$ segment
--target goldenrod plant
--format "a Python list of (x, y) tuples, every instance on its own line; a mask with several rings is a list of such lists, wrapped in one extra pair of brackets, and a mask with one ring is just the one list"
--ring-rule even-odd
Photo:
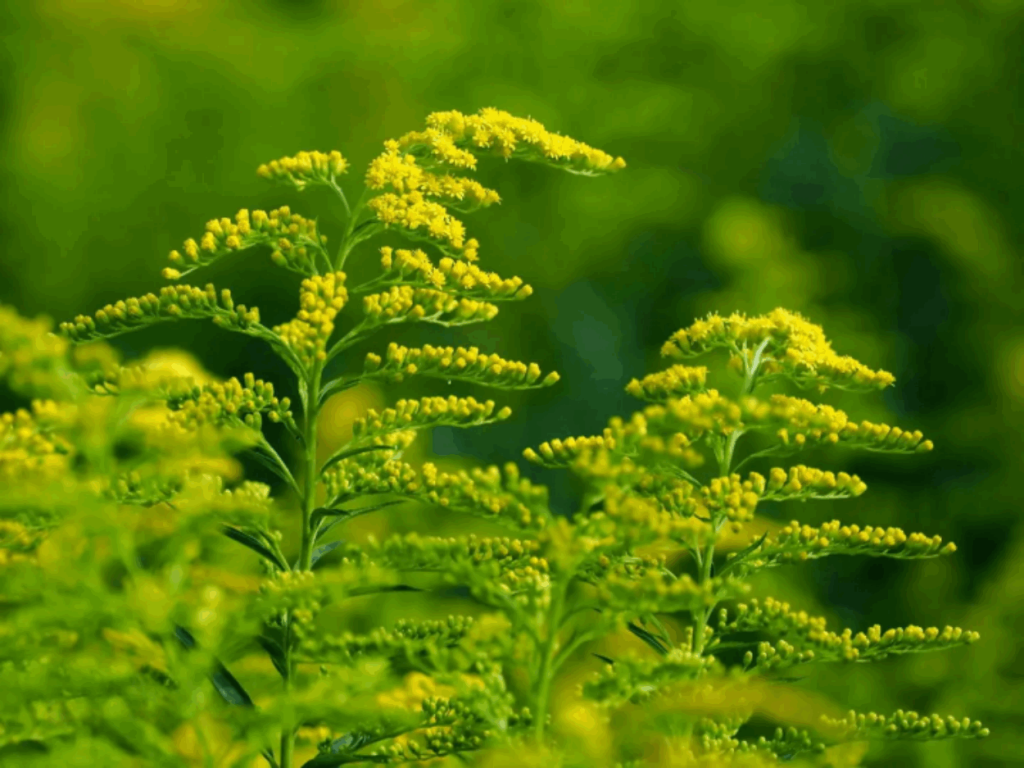
[[(450, 328), (493, 319), (501, 302), (527, 298), (530, 285), (479, 268), (479, 245), (456, 216), (499, 202), (498, 194), (465, 175), (483, 158), (521, 159), (592, 177), (623, 169), (623, 160), (498, 110), (435, 113), (369, 163), (363, 191), (351, 205), (342, 182), (349, 164), (339, 152), (303, 152), (259, 166), (259, 175), (299, 191), (326, 186), (345, 212), (344, 230), (335, 244), (314, 220), (284, 207), (211, 220), (202, 235), (172, 252), (164, 276), (172, 285), (51, 327), (0, 307), (0, 376), (28, 405), (0, 420), (0, 600), (4, 694), (0, 699), (0, 755), (5, 765), (260, 766), (282, 768), (418, 762), (496, 766), (857, 765), (867, 739), (931, 739), (987, 736), (982, 724), (957, 716), (840, 712), (789, 677), (792, 666), (867, 661), (973, 643), (978, 634), (957, 628), (883, 627), (839, 631), (782, 600), (756, 594), (759, 572), (832, 555), (930, 559), (955, 552), (938, 537), (867, 524), (761, 526), (760, 504), (853, 499), (867, 490), (860, 477), (795, 463), (828, 448), (884, 452), (904, 461), (933, 447), (919, 432), (850, 419), (842, 410), (784, 393), (787, 388), (872, 392), (893, 384), (892, 376), (835, 353), (820, 327), (784, 309), (759, 317), (713, 315), (674, 334), (661, 351), (673, 364), (626, 387), (647, 406), (592, 436), (552, 440), (524, 453), (529, 462), (572, 471), (586, 488), (578, 511), (552, 510), (546, 489), (529, 481), (515, 464), (451, 471), (407, 460), (418, 433), (436, 426), (477, 427), (509, 418), (509, 408), (468, 396), (429, 396), (364, 410), (337, 451), (318, 456), (318, 421), (326, 401), (370, 382), (395, 386), (418, 376), (506, 390), (552, 386), (558, 374), (472, 347), (382, 345), (353, 359), (356, 345), (375, 345), (384, 326), (424, 322)], [(263, 340), (295, 378), (277, 387), (251, 373), (218, 381), (185, 353), (162, 351), (126, 363), (104, 340), (135, 329), (189, 319), (211, 319), (219, 328)], [(302, 279), (295, 318), (271, 327), (227, 290), (178, 283), (193, 272), (257, 246)], [(354, 536), (353, 520), (399, 506), (465, 517), (464, 534), (442, 537), (428, 531)], [(422, 604), (462, 599), (464, 614), (381, 623), (351, 605), (397, 595)], [(432, 251), (379, 246), (380, 274), (351, 286), (344, 267), (382, 235), (416, 241)], [(279, 490), (243, 478), (241, 456), (253, 458), (279, 479)], [(690, 358), (723, 353), (729, 358), (721, 371), (689, 365)]]

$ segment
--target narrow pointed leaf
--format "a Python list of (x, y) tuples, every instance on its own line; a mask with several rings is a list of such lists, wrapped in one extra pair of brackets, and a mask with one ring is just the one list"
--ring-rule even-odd
[(276, 566), (279, 570), (284, 571), (288, 570), (287, 565), (280, 561), (276, 555), (258, 539), (254, 536), (239, 529), (227, 526), (223, 529), (226, 536), (252, 550)]
[(657, 637), (645, 629), (631, 622), (627, 627), (628, 630), (647, 644), (661, 655), (667, 655), (668, 651)]
[(335, 394), (345, 391), (359, 384), (362, 379), (358, 378), (347, 380), (343, 378), (338, 378), (328, 383), (322, 388), (318, 403), (322, 406), (328, 398)]
[(341, 450), (332, 455), (324, 464), (319, 471), (321, 475), (332, 466), (342, 460), (364, 453), (383, 450), (396, 450), (398, 446), (390, 445), (376, 445), (348, 450)]
[[(325, 507), (315, 509), (311, 518), (311, 524), (315, 528), (322, 518), (333, 517), (338, 518), (337, 522), (341, 522), (391, 506), (406, 502), (402, 499), (398, 500), (393, 500), (374, 505), (351, 510), (347, 510)], [(319, 535), (323, 536), (326, 530)]]
[(314, 550), (311, 555), (311, 561), (310, 565), (311, 569), (315, 567), (319, 560), (342, 544), (343, 540), (335, 540), (319, 547)]
[(727, 562), (718, 573), (719, 576), (723, 576), (733, 567), (742, 563), (744, 559), (762, 545), (767, 538), (768, 532), (766, 531), (761, 537), (737, 553), (731, 558)]

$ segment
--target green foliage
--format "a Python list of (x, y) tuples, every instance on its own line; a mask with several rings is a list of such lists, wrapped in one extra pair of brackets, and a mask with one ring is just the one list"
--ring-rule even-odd
[[(337, 250), (329, 250), (314, 221), (284, 208), (210, 221), (202, 238), (171, 253), (170, 281), (250, 248), (270, 247), (273, 265), (303, 274), (295, 318), (269, 329), (226, 292), (180, 286), (114, 304), (60, 326), (60, 336), (1, 307), (0, 374), (33, 404), (0, 420), (0, 582), (5, 614), (0, 636), (6, 692), (0, 713), (0, 755), (14, 764), (47, 764), (75, 749), (106, 765), (267, 765), (283, 768), (428, 761), (579, 765), (761, 765), (795, 758), (809, 765), (857, 765), (854, 743), (872, 737), (913, 740), (987, 736), (980, 723), (911, 713), (835, 716), (798, 700), (799, 687), (775, 672), (797, 664), (867, 661), (972, 643), (978, 634), (951, 627), (829, 632), (824, 622), (769, 596), (736, 603), (761, 587), (761, 573), (771, 567), (836, 554), (922, 559), (952, 554), (937, 537), (890, 528), (793, 524), (769, 534), (756, 528), (759, 504), (856, 499), (867, 489), (858, 476), (795, 464), (739, 474), (740, 466), (817, 449), (853, 449), (894, 456), (932, 450), (920, 432), (850, 418), (840, 409), (763, 387), (871, 392), (893, 384), (892, 376), (835, 353), (820, 327), (785, 309), (757, 317), (712, 315), (674, 334), (662, 351), (671, 359), (727, 351), (722, 379), (735, 393), (707, 387), (709, 369), (677, 365), (628, 384), (627, 391), (651, 404), (627, 418), (613, 417), (601, 435), (550, 441), (523, 454), (538, 465), (570, 470), (584, 490), (579, 512), (565, 516), (514, 464), (449, 472), (406, 460), (422, 430), (486, 425), (510, 417), (509, 408), (456, 395), (402, 399), (382, 410), (369, 407), (351, 421), (351, 435), (326, 458), (317, 453), (326, 398), (374, 380), (397, 385), (412, 376), (452, 379), (497, 389), (532, 389), (556, 383), (557, 375), (471, 347), (391, 346), (358, 359), (350, 350), (388, 325), (426, 322), (450, 328), (493, 319), (498, 301), (527, 298), (530, 286), (476, 268), (480, 245), (455, 216), (498, 202), (497, 194), (463, 175), (485, 157), (528, 160), (589, 177), (620, 170), (624, 161), (506, 113), (487, 108), (476, 115), (434, 113), (422, 129), (388, 142), (367, 171), (365, 190), (351, 206), (340, 182), (349, 165), (339, 153), (304, 152), (260, 166), (259, 175), (301, 191), (323, 186), (335, 194), (347, 218)], [(162, 352), (123, 366), (103, 340), (150, 324), (200, 318), (265, 341), (293, 373), (300, 409), (253, 374), (215, 382), (191, 360)], [(404, 531), (327, 540), (327, 535), (402, 502), (467, 518), (454, 537)], [(425, 252), (381, 248), (381, 276), (352, 288), (343, 269), (360, 244), (385, 233), (425, 243), (442, 255), (437, 267)], [(466, 612), (440, 621), (407, 618), (383, 627), (357, 605), (405, 593), (411, 604), (459, 599)], [(237, 456), (252, 457), (282, 480), (283, 491), (242, 479)], [(561, 691), (571, 664), (598, 657), (597, 673), (570, 696)], [(594, 755), (573, 742), (574, 718), (607, 748)], [(771, 738), (757, 732), (765, 719), (779, 726)]]

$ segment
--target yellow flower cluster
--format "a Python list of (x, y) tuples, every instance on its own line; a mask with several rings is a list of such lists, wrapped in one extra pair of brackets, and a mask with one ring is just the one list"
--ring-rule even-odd
[(277, 570), (259, 585), (259, 597), (254, 607), (266, 621), (280, 616), (285, 610), (290, 610), (298, 626), (293, 625), (292, 630), (300, 639), (307, 634), (302, 627), (309, 624), (329, 597), (325, 583), (314, 571), (286, 570)]
[(617, 659), (614, 665), (605, 665), (595, 677), (583, 685), (582, 692), (586, 698), (609, 704), (640, 703), (649, 699), (661, 688), (676, 682), (696, 680), (706, 673), (715, 663), (713, 658), (694, 653), (689, 649), (680, 647), (669, 650), (664, 656), (640, 657), (625, 655)]
[(596, 448), (603, 448), (614, 449), (616, 440), (609, 435), (609, 430), (605, 430), (605, 436), (591, 436), (569, 437), (564, 440), (558, 439), (547, 441), (538, 446), (537, 452), (531, 448), (527, 448), (523, 451), (523, 455), (527, 460), (540, 465), (554, 468), (567, 466), (576, 460), (584, 450)]
[(412, 150), (416, 146), (424, 146), (432, 158), (441, 163), (458, 167), (475, 167), (475, 159), (471, 153), (483, 151), (506, 159), (513, 158), (541, 162), (573, 172), (588, 175), (596, 175), (616, 171), (625, 167), (624, 161), (573, 139), (549, 131), (537, 120), (516, 117), (504, 111), (485, 107), (473, 116), (454, 111), (432, 113), (427, 118), (427, 129), (423, 132), (413, 132), (399, 139), (400, 148)]
[(145, 392), (156, 392), (165, 391), (172, 385), (184, 381), (201, 384), (209, 383), (214, 380), (190, 354), (177, 350), (153, 350), (144, 358), (124, 366), (117, 366), (103, 376), (92, 377), (89, 382), (93, 393), (104, 395), (115, 395), (126, 391)]
[[(379, 626), (363, 636), (348, 632), (338, 635), (327, 634), (306, 638), (302, 645), (302, 654), (320, 661), (351, 663), (358, 657), (374, 655), (392, 656), (398, 654), (429, 650), (437, 651), (440, 647), (455, 645), (464, 639), (473, 627), (474, 619), (468, 616), (450, 616), (445, 620), (411, 622), (403, 619), (398, 621), (392, 631)], [(419, 708), (421, 700), (414, 703)], [(385, 705), (378, 697), (378, 704)]]
[(610, 611), (625, 611), (632, 616), (647, 613), (673, 613), (681, 611), (693, 612), (699, 610), (705, 610), (722, 600), (740, 596), (749, 590), (749, 586), (733, 579), (713, 578), (699, 584), (686, 574), (677, 577), (652, 572), (640, 578), (629, 578), (613, 573), (598, 586), (598, 597), (602, 605)]
[(713, 389), (705, 392), (670, 400), (664, 404), (648, 406), (643, 412), (649, 432), (658, 433), (681, 433), (691, 440), (699, 439), (706, 433), (728, 435), (742, 426), (743, 409), (735, 402)]
[(303, 280), (300, 289), (300, 308), (295, 318), (287, 323), (277, 326), (273, 330), (278, 333), (286, 345), (294, 351), (301, 362), (308, 367), (326, 359), (326, 345), (334, 329), (334, 320), (347, 301), (348, 293), (345, 287), (346, 275), (343, 271), (316, 276)]
[(381, 266), (387, 278), (395, 277), (400, 280), (419, 283), (439, 289), (445, 287), (446, 278), (435, 266), (423, 250), (394, 249), (390, 247), (382, 247), (380, 251), (382, 256)]
[(368, 353), (365, 361), (363, 378), (381, 377), (393, 382), (401, 382), (406, 375), (419, 375), (484, 383), (493, 388), (508, 389), (536, 388), (553, 385), (560, 379), (556, 372), (552, 372), (540, 380), (541, 371), (537, 364), (506, 360), (495, 354), (485, 354), (475, 347), (466, 348), (438, 347), (427, 345), (421, 348), (409, 348), (391, 342), (383, 359), (375, 353)]
[(907, 534), (900, 528), (851, 525), (843, 525), (837, 519), (817, 527), (804, 525), (794, 521), (766, 539), (752, 555), (751, 565), (765, 566), (811, 559), (834, 554), (858, 554), (899, 558), (915, 558), (951, 554), (957, 550), (952, 542), (943, 545), (941, 536), (930, 536), (920, 533)]
[(498, 307), (488, 302), (465, 298), (456, 298), (447, 293), (425, 288), (415, 288), (404, 286), (392, 286), (388, 291), (364, 297), (364, 312), (369, 326), (413, 320), (421, 320), (454, 326), (490, 320), (498, 313)]
[(442, 200), (446, 206), (468, 211), (501, 202), (497, 192), (487, 188), (474, 180), (458, 176), (433, 174), (419, 166), (414, 155), (402, 153), (398, 141), (390, 140), (385, 143), (385, 151), (371, 162), (366, 177), (367, 185), (370, 189), (379, 190), (389, 186), (399, 193), (420, 192), (429, 197)]
[(841, 444), (875, 451), (896, 453), (925, 452), (933, 449), (932, 441), (924, 440), (921, 431), (906, 431), (898, 427), (864, 421), (857, 423), (851, 421), (845, 412), (827, 405), (815, 404), (807, 400), (781, 395), (773, 395), (767, 403), (749, 398), (744, 401), (745, 416), (753, 426), (761, 428), (777, 428), (777, 436), (782, 443), (800, 448), (808, 443)]
[(24, 409), (0, 414), (0, 479), (9, 482), (27, 477), (36, 478), (56, 478), (68, 471), (69, 459), (72, 448), (67, 441), (43, 427), (47, 412), (57, 406), (51, 401), (33, 401), (31, 411)]
[(511, 414), (511, 409), (505, 406), (495, 413), (495, 403), (491, 400), (481, 403), (470, 397), (462, 398), (450, 396), (446, 397), (425, 397), (418, 400), (399, 400), (394, 407), (385, 409), (381, 414), (370, 408), (364, 417), (357, 418), (353, 424), (353, 437), (361, 442), (369, 438), (380, 436), (396, 431), (446, 425), (463, 427), (474, 426), (507, 419)]
[(395, 493), (427, 503), (493, 518), (518, 528), (541, 529), (545, 527), (549, 514), (547, 510), (547, 489), (521, 477), (517, 467), (511, 463), (506, 465), (503, 473), (495, 466), (451, 473), (439, 472), (433, 463), (426, 463), (418, 473), (410, 464), (398, 461), (386, 461), (371, 465), (348, 459), (340, 462), (325, 473), (325, 482), (330, 498), (351, 497), (364, 494)]
[(532, 295), (533, 289), (519, 277), (503, 278), (496, 273), (483, 271), (473, 263), (458, 261), (445, 257), (439, 262), (438, 271), (445, 277), (448, 290), (492, 300), (517, 300), (524, 299)]
[(22, 317), (12, 309), (0, 304), (0, 380), (6, 378), (10, 387), (17, 392), (32, 396), (40, 394), (52, 395), (55, 388), (63, 389), (65, 385), (59, 372), (66, 364), (68, 341), (52, 333), (52, 322), (46, 318), (27, 319)]
[[(0, 567), (21, 563), (32, 562), (35, 556), (34, 551), (38, 545), (45, 537), (45, 532), (39, 529), (31, 530), (22, 523), (14, 520), (0, 519)], [(0, 453), (0, 477), (3, 477), (3, 459)]]
[(986, 738), (991, 732), (979, 721), (972, 721), (967, 717), (960, 719), (950, 716), (944, 718), (940, 715), (920, 716), (917, 712), (898, 710), (891, 716), (880, 715), (873, 712), (865, 714), (851, 711), (843, 718), (832, 718), (822, 715), (822, 723), (826, 729), (835, 733), (831, 734), (845, 741), (864, 739), (876, 734), (886, 738), (928, 740), (957, 737), (966, 738)]
[(311, 184), (331, 185), (335, 178), (347, 172), (348, 164), (339, 151), (335, 150), (328, 153), (316, 151), (300, 151), (295, 156), (281, 158), (259, 166), (256, 173), (266, 179), (288, 183), (300, 190)]
[(367, 204), (379, 220), (387, 227), (392, 225), (402, 230), (407, 236), (435, 241), (445, 253), (471, 261), (477, 260), (479, 244), (473, 237), (467, 240), (463, 223), (450, 214), (442, 204), (428, 200), (422, 193), (413, 191), (403, 194), (386, 193), (373, 198)]
[(229, 290), (225, 289), (219, 295), (211, 283), (202, 289), (192, 286), (166, 286), (160, 290), (159, 296), (151, 293), (141, 297), (122, 300), (98, 310), (94, 316), (78, 315), (73, 322), (60, 323), (60, 331), (74, 342), (81, 342), (114, 336), (157, 322), (189, 318), (212, 318), (215, 324), (227, 329), (246, 331), (260, 322), (259, 309), (234, 304)]
[(805, 611), (791, 611), (789, 604), (768, 597), (762, 603), (755, 599), (748, 605), (738, 604), (736, 617), (730, 622), (725, 608), (719, 614), (718, 634), (768, 631), (782, 635), (789, 640), (780, 640), (775, 647), (765, 642), (759, 650), (757, 662), (759, 669), (774, 669), (808, 661), (826, 661), (837, 660), (852, 661), (882, 658), (892, 654), (938, 650), (978, 641), (978, 633), (948, 626), (941, 630), (934, 627), (925, 629), (913, 625), (882, 631), (878, 624), (863, 632), (854, 633), (849, 628), (837, 633), (827, 630), (825, 618), (809, 616)]
[(209, 221), (199, 242), (191, 238), (184, 242), (183, 253), (175, 250), (168, 255), (172, 266), (164, 269), (163, 276), (167, 279), (176, 280), (233, 252), (264, 244), (273, 247), (272, 258), (275, 264), (305, 275), (316, 274), (315, 257), (317, 253), (327, 256), (323, 249), (327, 236), (319, 235), (315, 221), (292, 212), (287, 205), (267, 213), (259, 209), (251, 213), (246, 209), (239, 210), (234, 221), (226, 217)]
[(288, 397), (278, 399), (274, 393), (274, 384), (255, 379), (252, 373), (247, 373), (244, 384), (233, 377), (225, 382), (191, 386), (184, 385), (168, 394), (168, 405), (173, 409), (171, 420), (187, 429), (194, 429), (209, 424), (216, 426), (246, 426), (259, 430), (262, 426), (262, 414), (266, 413), (271, 422), (285, 422), (295, 427)]
[(693, 367), (677, 364), (663, 371), (647, 375), (642, 379), (634, 379), (625, 387), (628, 393), (640, 399), (658, 403), (671, 399), (704, 392), (708, 368), (704, 367)]
[[(607, 485), (605, 491), (603, 511), (591, 514), (584, 522), (580, 521), (581, 534), (588, 536), (601, 535), (601, 539), (593, 542), (594, 546), (634, 547), (657, 540), (672, 541), (685, 541), (692, 532), (693, 528), (690, 520), (667, 509), (655, 500), (630, 493), (616, 485)], [(606, 519), (614, 524), (606, 528), (600, 524)]]
[(762, 495), (762, 499), (771, 500), (821, 498), (842, 498), (859, 496), (868, 489), (858, 476), (843, 472), (835, 473), (801, 465), (796, 465), (789, 468), (788, 472), (781, 468), (774, 468), (770, 470), (767, 482), (767, 494)]
[(757, 473), (752, 473), (748, 479), (744, 480), (737, 474), (733, 474), (728, 477), (719, 477), (711, 479), (706, 485), (701, 487), (700, 494), (703, 506), (709, 511), (713, 521), (718, 519), (723, 515), (734, 523), (748, 522), (753, 519), (760, 496), (765, 490), (765, 479)]
[(808, 321), (798, 314), (779, 308), (768, 314), (749, 318), (739, 312), (723, 318), (716, 313), (674, 333), (662, 347), (662, 355), (678, 358), (692, 357), (716, 348), (725, 348), (746, 367), (752, 363), (755, 348), (766, 342), (761, 359), (762, 380), (778, 377), (787, 378), (802, 386), (834, 387), (853, 390), (881, 389), (894, 383), (894, 377), (889, 372), (872, 370), (850, 357), (836, 354), (821, 327)]
[[(524, 283), (520, 277), (503, 278), (496, 273), (481, 270), (476, 264), (444, 257), (436, 267), (422, 250), (393, 249), (383, 246), (381, 263), (385, 280), (396, 279), (403, 283), (444, 290), (462, 296), (495, 300), (520, 300), (532, 295), (532, 287)], [(379, 281), (374, 281), (369, 285), (374, 285)]]

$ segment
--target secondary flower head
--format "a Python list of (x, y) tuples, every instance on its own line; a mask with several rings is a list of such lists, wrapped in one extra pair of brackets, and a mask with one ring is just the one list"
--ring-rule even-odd
[(347, 172), (348, 163), (337, 150), (326, 153), (315, 151), (301, 151), (294, 156), (281, 158), (259, 166), (256, 172), (264, 178), (289, 184), (300, 190), (311, 184), (330, 185), (334, 183), (334, 178)]
[(694, 357), (716, 348), (729, 349), (733, 359), (744, 370), (753, 365), (757, 349), (761, 348), (760, 364), (762, 381), (774, 378), (787, 378), (802, 386), (834, 387), (860, 391), (886, 388), (896, 381), (891, 373), (872, 370), (851, 357), (838, 355), (827, 340), (821, 327), (810, 322), (797, 313), (779, 308), (766, 315), (749, 317), (737, 312), (727, 317), (713, 314), (672, 335), (662, 348), (662, 355), (679, 359)]

